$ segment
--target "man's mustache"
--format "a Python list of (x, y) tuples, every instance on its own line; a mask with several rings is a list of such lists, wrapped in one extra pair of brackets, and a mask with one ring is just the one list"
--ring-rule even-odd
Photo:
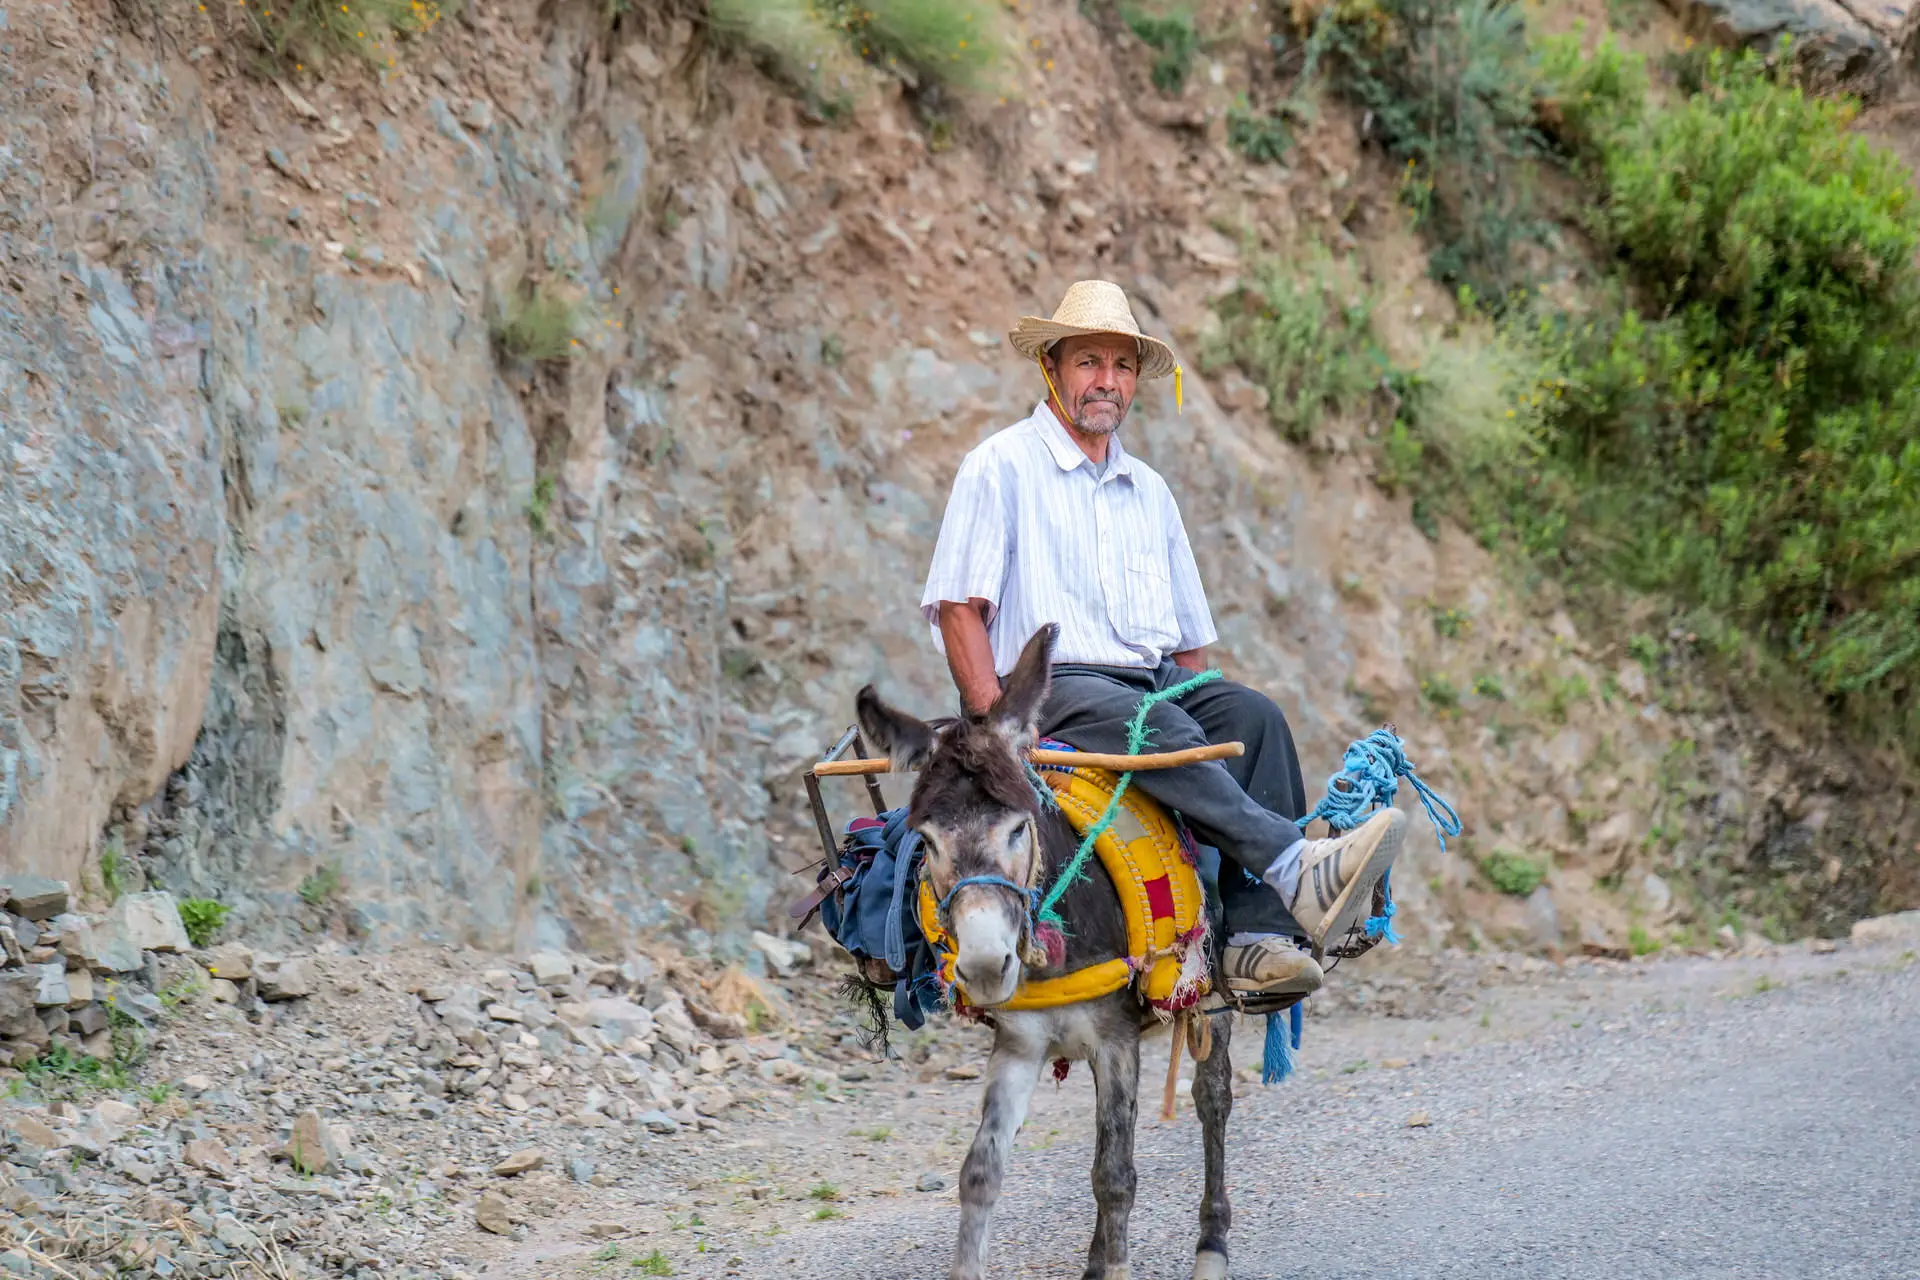
[(1118, 407), (1122, 405), (1122, 401), (1117, 392), (1101, 392), (1096, 390), (1090, 391), (1083, 395), (1080, 402), (1083, 407), (1089, 404), (1097, 402), (1105, 402), (1113, 404)]

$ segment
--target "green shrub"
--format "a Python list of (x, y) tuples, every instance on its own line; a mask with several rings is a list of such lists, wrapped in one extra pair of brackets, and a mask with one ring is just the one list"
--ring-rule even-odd
[(343, 878), (336, 865), (326, 864), (302, 879), (297, 890), (299, 896), (308, 906), (317, 907), (327, 902), (338, 894), (343, 887)]
[(863, 56), (925, 79), (962, 88), (982, 86), (998, 60), (1000, 49), (997, 8), (984, 0), (826, 0), (840, 16), (839, 24), (858, 45)]
[(1547, 869), (1543, 862), (1506, 850), (1495, 850), (1480, 861), (1480, 868), (1489, 881), (1500, 892), (1518, 897), (1527, 897), (1544, 881)]
[(1629, 950), (1634, 957), (1641, 957), (1659, 951), (1662, 944), (1651, 936), (1645, 928), (1637, 924), (1630, 927), (1628, 937)]
[(764, 56), (781, 78), (831, 104), (842, 104), (854, 97), (856, 59), (889, 69), (913, 84), (936, 83), (965, 89), (983, 86), (1000, 60), (1004, 40), (999, 10), (985, 0), (708, 0), (707, 17), (714, 30)]
[(1920, 745), (1920, 435), (1920, 275), (1913, 264), (1920, 231), (1910, 171), (1851, 132), (1852, 102), (1811, 96), (1755, 55), (1705, 57), (1701, 91), (1670, 107), (1597, 132), (1585, 155), (1602, 197), (1595, 223), (1645, 302), (1569, 327), (1570, 388), (1552, 423), (1552, 451), (1576, 484), (1579, 525), (1602, 532), (1587, 547), (1634, 586), (1673, 592), (1706, 611), (1702, 633), (1727, 647), (1755, 635), (1833, 698), (1854, 701)]
[(536, 476), (531, 496), (525, 508), (530, 528), (537, 537), (546, 537), (551, 531), (551, 508), (555, 495), (556, 482), (553, 474), (540, 474)]
[(230, 915), (232, 908), (215, 900), (206, 898), (187, 898), (179, 901), (178, 908), (182, 923), (190, 940), (195, 947), (205, 947)]
[(1231, 362), (1269, 392), (1269, 418), (1287, 439), (1309, 443), (1327, 412), (1343, 413), (1357, 407), (1377, 384), (1382, 361), (1371, 330), (1373, 296), (1352, 259), (1335, 259), (1316, 243), (1302, 259), (1268, 258), (1251, 262), (1240, 286), (1215, 302), (1221, 330), (1202, 355), (1209, 368)]
[(1472, 692), (1477, 696), (1496, 701), (1505, 701), (1506, 694), (1503, 684), (1497, 677), (1491, 674), (1483, 674), (1475, 678)]
[(443, 3), (438, 0), (297, 0), (258, 0), (235, 8), (259, 44), (277, 59), (319, 63), (342, 57), (354, 57), (382, 69), (396, 66), (403, 41), (423, 36), (460, 8), (459, 2)]
[(1622, 132), (1636, 124), (1646, 107), (1651, 86), (1644, 59), (1620, 48), (1610, 33), (1590, 55), (1582, 53), (1580, 31), (1541, 41), (1539, 49), (1537, 90), (1540, 114), (1555, 138), (1576, 158), (1617, 140)]
[(567, 359), (580, 347), (579, 337), (587, 323), (586, 308), (566, 295), (555, 285), (549, 283), (536, 286), (519, 285), (510, 290), (499, 303), (493, 320), (493, 334), (503, 350), (511, 355), (537, 361)]
[(1533, 123), (1534, 71), (1521, 6), (1513, 0), (1378, 0), (1337, 7), (1329, 42), (1342, 92), (1373, 115), (1374, 127), (1391, 155), (1406, 165), (1405, 193), (1431, 237), (1430, 267), (1436, 279), (1469, 284), (1483, 296), (1499, 300), (1527, 279), (1523, 242), (1541, 237), (1544, 224), (1535, 209), (1528, 167), (1541, 142)]
[(1422, 696), (1429, 704), (1442, 711), (1452, 710), (1458, 706), (1460, 697), (1457, 687), (1445, 675), (1435, 675), (1423, 679), (1420, 684)]
[(844, 18), (838, 8), (825, 9), (811, 0), (707, 0), (707, 22), (717, 33), (762, 55), (779, 78), (822, 99), (838, 102), (851, 96), (856, 62), (843, 28)]
[(1242, 97), (1229, 109), (1227, 117), (1227, 142), (1252, 163), (1281, 163), (1292, 146), (1293, 138), (1284, 118), (1277, 112), (1253, 110)]
[(1178, 94), (1184, 88), (1192, 57), (1198, 46), (1198, 39), (1191, 12), (1179, 9), (1158, 13), (1127, 7), (1120, 12), (1128, 28), (1157, 54), (1151, 69), (1151, 81), (1161, 93)]

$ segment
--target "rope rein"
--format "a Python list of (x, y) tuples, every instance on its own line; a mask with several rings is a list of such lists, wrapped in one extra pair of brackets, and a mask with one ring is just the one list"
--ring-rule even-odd
[[(1117, 817), (1121, 801), (1131, 782), (1133, 771), (1121, 773), (1097, 822), (1087, 830), (1073, 857), (1039, 903), (1037, 917), (1040, 923), (1060, 927), (1063, 922), (1054, 908), (1060, 899), (1084, 874), (1098, 838), (1105, 833)], [(1128, 723), (1128, 755), (1136, 755), (1144, 752), (1150, 734), (1145, 720), (1152, 709), (1161, 703), (1181, 697), (1202, 685), (1221, 678), (1224, 673), (1215, 668), (1196, 675), (1166, 689), (1144, 695), (1134, 715)]]
[[(1317, 817), (1325, 820), (1333, 831), (1348, 831), (1362, 824), (1375, 809), (1391, 806), (1397, 794), (1400, 777), (1412, 784), (1435, 830), (1443, 853), (1449, 836), (1458, 837), (1463, 829), (1455, 809), (1421, 780), (1406, 755), (1403, 741), (1387, 726), (1351, 743), (1344, 754), (1341, 770), (1329, 778), (1324, 798), (1298, 823), (1303, 827)], [(1396, 945), (1400, 940), (1391, 923), (1396, 911), (1392, 895), (1389, 872), (1382, 876), (1382, 914), (1368, 917), (1364, 925), (1364, 936)]]

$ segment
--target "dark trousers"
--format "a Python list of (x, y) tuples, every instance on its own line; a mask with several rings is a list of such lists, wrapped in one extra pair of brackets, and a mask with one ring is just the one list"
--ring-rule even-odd
[[(1226, 760), (1136, 773), (1131, 784), (1182, 816), (1200, 839), (1222, 851), (1219, 884), (1227, 932), (1300, 933), (1278, 894), (1260, 878), (1278, 855), (1303, 836), (1292, 816), (1306, 814), (1309, 806), (1291, 732), (1279, 707), (1263, 694), (1223, 678), (1202, 685), (1178, 699), (1159, 703), (1147, 715), (1149, 735), (1145, 751), (1168, 751), (1227, 741), (1244, 742), (1246, 754)], [(1127, 728), (1144, 694), (1171, 688), (1195, 674), (1168, 660), (1153, 670), (1064, 664), (1053, 667), (1051, 691), (1041, 716), (1040, 733), (1085, 751), (1124, 754), (1128, 746)]]

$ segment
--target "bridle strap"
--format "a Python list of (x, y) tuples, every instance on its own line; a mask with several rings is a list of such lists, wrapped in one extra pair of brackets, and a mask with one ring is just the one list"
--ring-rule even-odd
[(961, 888), (973, 885), (983, 885), (1011, 890), (1023, 899), (1027, 928), (1031, 931), (1034, 925), (1034, 914), (1037, 909), (1040, 895), (1039, 889), (1026, 887), (1000, 875), (980, 875), (961, 878), (955, 883), (937, 905), (939, 916), (944, 927), (948, 925), (952, 900)]

